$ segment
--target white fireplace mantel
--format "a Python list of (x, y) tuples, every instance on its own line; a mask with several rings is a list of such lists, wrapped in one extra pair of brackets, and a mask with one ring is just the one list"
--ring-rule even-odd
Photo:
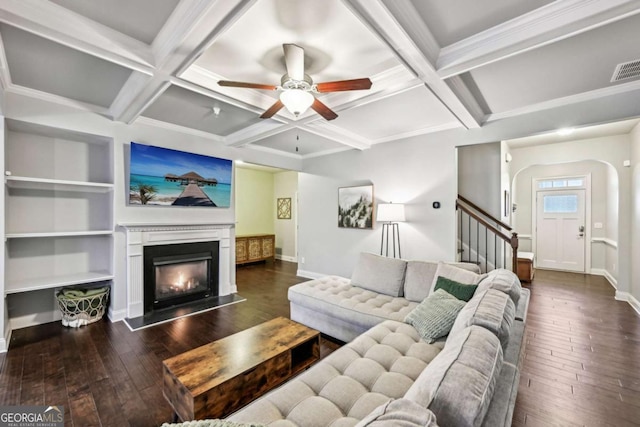
[(132, 318), (144, 315), (144, 282), (143, 255), (145, 246), (211, 241), (219, 241), (219, 295), (222, 296), (237, 292), (232, 273), (234, 262), (232, 255), (232, 230), (236, 224), (226, 223), (179, 224), (173, 223), (121, 223), (117, 225), (126, 229), (127, 253), (127, 317)]

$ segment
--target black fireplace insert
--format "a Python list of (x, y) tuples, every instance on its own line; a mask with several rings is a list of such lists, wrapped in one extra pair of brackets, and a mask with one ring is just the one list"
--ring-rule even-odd
[(219, 241), (149, 246), (144, 246), (144, 308), (145, 314), (155, 310), (202, 300), (208, 298), (218, 296)]

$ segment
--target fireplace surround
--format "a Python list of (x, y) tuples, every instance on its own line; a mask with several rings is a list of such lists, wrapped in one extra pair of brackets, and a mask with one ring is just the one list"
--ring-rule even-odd
[(127, 250), (126, 263), (127, 276), (126, 291), (126, 318), (142, 317), (145, 313), (144, 290), (145, 270), (143, 261), (145, 249), (163, 245), (177, 245), (189, 243), (210, 242), (216, 242), (218, 247), (217, 284), (217, 296), (227, 296), (237, 292), (235, 284), (235, 266), (232, 254), (232, 245), (234, 224), (225, 223), (207, 224), (170, 224), (148, 223), (119, 223), (126, 231)]

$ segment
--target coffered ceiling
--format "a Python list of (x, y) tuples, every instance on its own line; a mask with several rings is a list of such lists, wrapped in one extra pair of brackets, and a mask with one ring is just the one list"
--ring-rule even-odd
[[(450, 129), (477, 129), (493, 122), (600, 98), (614, 103), (616, 94), (640, 93), (640, 0), (271, 0), (0, 0), (0, 80), (3, 90), (74, 106), (127, 123), (142, 122), (176, 127), (228, 145), (305, 158), (346, 150), (363, 150), (377, 144)], [(311, 110), (297, 118), (283, 109), (270, 119), (258, 118), (278, 98), (278, 92), (218, 86), (218, 80), (233, 80), (278, 85), (285, 71), (282, 43), (295, 43), (304, 48), (306, 71), (317, 82), (370, 77), (373, 83), (371, 90), (328, 93), (315, 95), (338, 114), (338, 119), (327, 121)], [(637, 73), (630, 78), (611, 82), (617, 64), (638, 60)]]

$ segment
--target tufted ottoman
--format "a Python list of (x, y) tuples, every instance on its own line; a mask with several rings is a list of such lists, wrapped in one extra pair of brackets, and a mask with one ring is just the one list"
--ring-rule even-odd
[(392, 398), (402, 398), (425, 368), (444, 346), (444, 341), (426, 345), (413, 327), (401, 322), (388, 320), (369, 330), (330, 355), (317, 365), (228, 418), (232, 421), (247, 422), (258, 419), (272, 427), (305, 427), (326, 426), (341, 427), (354, 426), (377, 407)]
[(330, 335), (343, 341), (348, 342), (374, 326), (388, 319), (402, 322), (406, 316), (417, 306), (417, 302), (410, 301), (402, 297), (396, 297), (373, 291), (357, 286), (352, 285), (349, 279), (337, 276), (327, 276), (322, 278), (302, 283), (289, 288), (288, 297), (291, 309), (291, 319), (309, 326), (322, 332), (331, 331)]

